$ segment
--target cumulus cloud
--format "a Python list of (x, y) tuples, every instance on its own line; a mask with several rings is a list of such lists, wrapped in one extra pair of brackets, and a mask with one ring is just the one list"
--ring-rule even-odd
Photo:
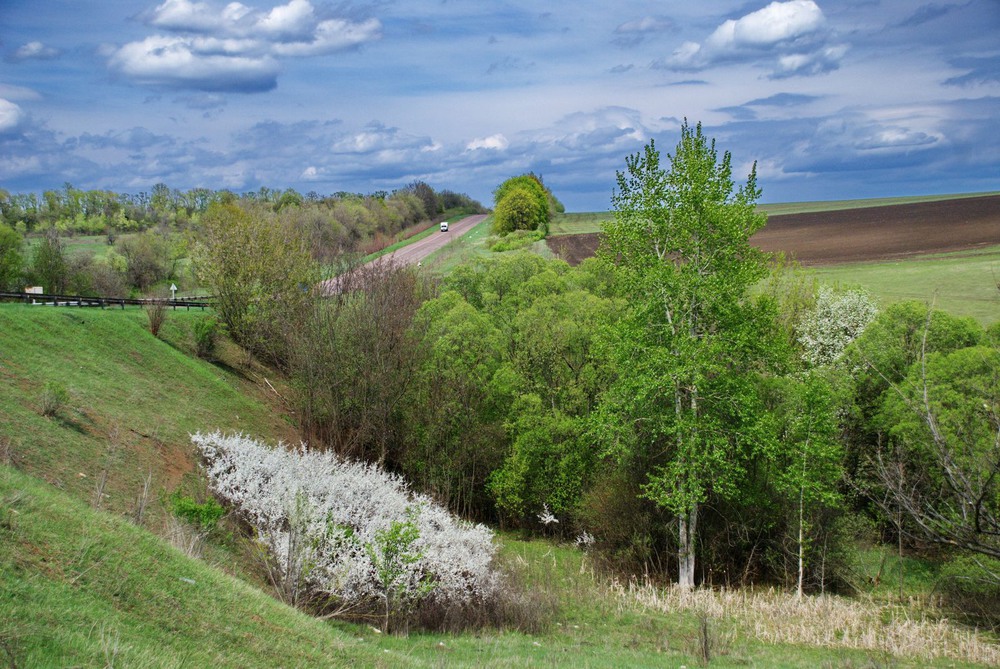
[(163, 88), (188, 89), (210, 92), (255, 92), (273, 89), (276, 85), (282, 59), (327, 55), (380, 38), (381, 24), (377, 19), (353, 21), (342, 18), (320, 18), (309, 0), (294, 0), (266, 11), (257, 11), (238, 2), (231, 2), (221, 9), (207, 3), (188, 0), (167, 0), (143, 17), (146, 24), (169, 33), (152, 35), (140, 41), (131, 42), (111, 51), (107, 62), (112, 70), (139, 84)]
[(773, 1), (765, 7), (738, 18), (725, 21), (703, 42), (684, 42), (661, 64), (668, 69), (698, 71), (723, 62), (741, 61), (758, 62), (771, 69), (772, 78), (816, 74), (836, 69), (847, 50), (847, 45), (833, 43), (833, 35), (819, 6), (812, 0)]
[(19, 105), (4, 98), (0, 98), (0, 134), (5, 134), (10, 133), (18, 129), (24, 118), (24, 114)]
[(466, 145), (466, 151), (473, 151), (483, 149), (503, 151), (509, 147), (509, 142), (503, 134), (498, 133), (482, 138), (475, 138)]
[(60, 55), (60, 51), (39, 41), (31, 41), (21, 46), (12, 54), (6, 59), (12, 62), (18, 62), (26, 60), (47, 60), (56, 58)]

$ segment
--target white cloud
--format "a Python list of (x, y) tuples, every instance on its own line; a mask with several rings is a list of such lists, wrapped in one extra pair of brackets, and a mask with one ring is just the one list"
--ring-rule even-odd
[(813, 0), (789, 0), (785, 2), (773, 2), (764, 8), (746, 15), (739, 19), (725, 21), (706, 41), (706, 46), (714, 50), (734, 50), (745, 47), (768, 47), (783, 41), (793, 40), (802, 36), (819, 31), (825, 25), (825, 18), (821, 10)]
[(260, 18), (257, 24), (260, 31), (267, 34), (298, 39), (308, 37), (315, 23), (314, 11), (308, 0), (291, 0), (288, 5), (279, 6), (274, 8), (266, 15)]
[(46, 45), (39, 41), (31, 41), (18, 48), (12, 55), (11, 59), (15, 61), (20, 61), (32, 59), (45, 60), (57, 58), (60, 54), (59, 50)]
[(275, 87), (278, 68), (276, 61), (268, 56), (244, 56), (225, 51), (222, 44), (213, 54), (209, 44), (183, 37), (151, 36), (140, 42), (132, 42), (118, 49), (109, 61), (110, 68), (141, 84), (171, 88), (189, 88), (205, 91), (253, 91), (268, 90)]
[(208, 3), (186, 0), (166, 0), (146, 16), (146, 24), (174, 34), (151, 36), (110, 51), (108, 56), (111, 69), (141, 84), (172, 88), (191, 88), (204, 91), (260, 91), (274, 89), (279, 69), (278, 61), (283, 58), (325, 55), (378, 39), (381, 32), (381, 24), (376, 18), (357, 22), (336, 18), (320, 20), (309, 0), (294, 0), (265, 12), (252, 9), (238, 2), (232, 2), (219, 10)]
[(509, 142), (504, 135), (499, 133), (487, 137), (474, 139), (466, 145), (466, 151), (473, 151), (483, 149), (503, 151), (509, 147)]
[(837, 68), (847, 49), (846, 45), (831, 43), (833, 37), (821, 8), (812, 0), (773, 1), (765, 7), (736, 19), (723, 22), (703, 43), (685, 42), (666, 60), (665, 66), (678, 70), (701, 70), (720, 62), (743, 61), (760, 62), (772, 69), (772, 77), (778, 78), (801, 74), (805, 75), (826, 72)]
[(634, 20), (628, 21), (617, 26), (614, 31), (617, 36), (614, 41), (620, 46), (634, 46), (657, 34), (675, 29), (675, 23), (668, 18), (653, 16), (647, 16)]
[(6, 99), (0, 98), (0, 133), (7, 133), (16, 130), (24, 118), (24, 114), (21, 108), (16, 104)]

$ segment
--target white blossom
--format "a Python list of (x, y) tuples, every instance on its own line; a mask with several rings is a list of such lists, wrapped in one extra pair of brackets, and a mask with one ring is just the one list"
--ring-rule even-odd
[(873, 300), (866, 292), (859, 290), (850, 290), (838, 293), (825, 286), (820, 288), (814, 308), (804, 314), (797, 328), (797, 339), (803, 347), (803, 359), (808, 363), (815, 366), (832, 364), (840, 357), (847, 345), (859, 336), (876, 315), (877, 308)]
[(548, 525), (559, 522), (557, 518), (552, 514), (548, 507), (547, 504), (543, 504), (543, 510), (538, 516), (539, 521), (545, 525)]
[(420, 534), (413, 547), (421, 555), (408, 569), (405, 581), (415, 589), (429, 579), (435, 586), (428, 597), (454, 605), (494, 595), (499, 585), (493, 566), (495, 550), (492, 531), (482, 525), (460, 521), (426, 496), (411, 492), (403, 478), (383, 471), (375, 465), (344, 460), (331, 453), (307, 451), (305, 446), (269, 448), (247, 436), (217, 433), (191, 436), (203, 456), (212, 492), (239, 511), (280, 564), (302, 564), (298, 572), (312, 589), (350, 603), (378, 600), (379, 588), (375, 570), (365, 547), (376, 542), (376, 533), (389, 527), (393, 521), (413, 521)]

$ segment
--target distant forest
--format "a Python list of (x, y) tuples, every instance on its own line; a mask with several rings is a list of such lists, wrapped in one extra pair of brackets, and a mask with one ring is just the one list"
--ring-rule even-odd
[(343, 249), (364, 251), (362, 247), (378, 238), (388, 238), (423, 221), (433, 221), (448, 213), (481, 213), (485, 211), (481, 204), (466, 195), (446, 190), (436, 191), (423, 181), (417, 181), (393, 192), (379, 191), (367, 194), (344, 192), (322, 195), (314, 191), (302, 194), (292, 189), (279, 190), (266, 187), (238, 194), (232, 191), (197, 188), (183, 191), (159, 182), (150, 190), (132, 194), (101, 190), (81, 190), (68, 183), (61, 190), (46, 190), (40, 196), (36, 193), (12, 193), (0, 188), (0, 221), (23, 235), (53, 230), (63, 234), (99, 235), (141, 231), (156, 227), (176, 229), (185, 229), (195, 224), (212, 203), (223, 202), (256, 203), (277, 212), (292, 209), (298, 212), (297, 217), (315, 227), (327, 227), (323, 234)]

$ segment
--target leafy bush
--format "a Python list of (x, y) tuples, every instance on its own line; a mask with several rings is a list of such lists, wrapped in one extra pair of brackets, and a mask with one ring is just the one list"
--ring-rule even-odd
[(945, 603), (964, 616), (970, 618), (978, 624), (987, 625), (995, 631), (1000, 629), (1000, 560), (982, 556), (967, 555), (955, 558), (943, 566), (941, 573)]
[(216, 317), (212, 315), (208, 315), (195, 321), (192, 327), (198, 357), (205, 359), (211, 359), (214, 354), (218, 338), (221, 331), (221, 324)]
[(490, 238), (488, 245), (489, 250), (495, 252), (502, 252), (522, 249), (527, 247), (544, 238), (544, 235), (537, 231), (521, 230), (516, 230), (499, 238)]
[(183, 495), (178, 489), (168, 499), (171, 512), (176, 516), (204, 530), (212, 530), (224, 514), (226, 510), (213, 498), (209, 498), (205, 503), (198, 503), (192, 497)]
[(457, 520), (426, 496), (411, 493), (401, 477), (382, 471), (374, 465), (343, 460), (332, 453), (311, 452), (304, 449), (269, 448), (243, 435), (197, 434), (191, 437), (202, 453), (212, 490), (240, 512), (279, 565), (288, 565), (281, 576), (295, 581), (284, 586), (301, 587), (329, 607), (362, 615), (418, 600), (435, 607), (460, 608), (492, 599), (499, 594), (499, 579), (493, 568), (495, 550), (490, 529)]
[(43, 390), (41, 397), (41, 414), (44, 416), (55, 416), (63, 407), (69, 399), (68, 391), (60, 384), (56, 382), (47, 382)]

